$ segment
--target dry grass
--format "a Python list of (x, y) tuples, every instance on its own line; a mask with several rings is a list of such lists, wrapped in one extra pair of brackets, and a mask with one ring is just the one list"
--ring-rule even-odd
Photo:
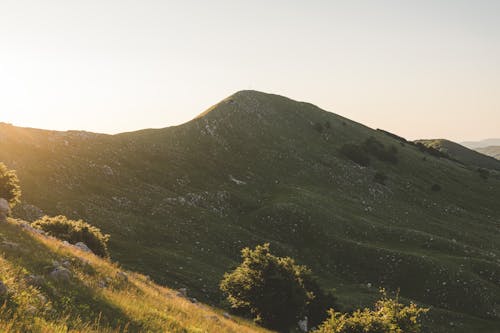
[[(0, 278), (8, 288), (8, 295), (0, 296), (0, 300), (3, 304), (0, 310), (0, 332), (170, 332), (213, 332), (228, 333), (265, 332), (267, 331), (239, 318), (226, 318), (215, 309), (200, 303), (194, 303), (183, 297), (178, 296), (175, 291), (156, 285), (146, 277), (137, 273), (125, 272), (116, 264), (62, 243), (58, 240), (31, 232), (20, 227), (19, 221), (11, 220), (0, 224)], [(63, 263), (71, 273), (70, 281), (56, 281), (49, 276), (54, 267), (54, 262)], [(36, 286), (29, 282), (29, 276), (38, 276), (40, 280)]]

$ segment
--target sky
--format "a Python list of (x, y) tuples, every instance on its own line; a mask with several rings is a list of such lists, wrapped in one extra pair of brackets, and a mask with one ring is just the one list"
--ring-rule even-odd
[(500, 136), (500, 1), (472, 0), (395, 1), (275, 0), (184, 0), (180, 1), (158, 0), (60, 0), (0, 0), (0, 121), (22, 126), (61, 130), (76, 129), (108, 133), (115, 133), (146, 128), (161, 128), (186, 122), (212, 105), (239, 90), (250, 89), (279, 94), (315, 104), (322, 108), (375, 128), (382, 128), (411, 139), (426, 138), (446, 138), (457, 141), (474, 140)]

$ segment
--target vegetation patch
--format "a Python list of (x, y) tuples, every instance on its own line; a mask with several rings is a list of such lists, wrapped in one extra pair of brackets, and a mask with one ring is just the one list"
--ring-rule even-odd
[(109, 240), (110, 236), (102, 233), (100, 229), (81, 220), (71, 220), (64, 216), (60, 215), (53, 217), (45, 216), (37, 221), (33, 222), (32, 226), (45, 232), (49, 235), (68, 242), (74, 244), (81, 242), (83, 243), (96, 254), (102, 257), (108, 257), (109, 255), (107, 244)]

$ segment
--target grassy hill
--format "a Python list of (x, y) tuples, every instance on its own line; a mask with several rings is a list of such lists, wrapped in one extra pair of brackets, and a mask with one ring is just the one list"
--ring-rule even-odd
[(497, 159), (500, 159), (500, 146), (490, 146), (482, 148), (478, 148), (475, 150), (485, 155), (487, 155)]
[(0, 221), (0, 303), (5, 304), (0, 310), (0, 332), (168, 332), (267, 332), (262, 329), (234, 317), (227, 318), (210, 307), (178, 295), (178, 292), (156, 285), (147, 277), (133, 272), (123, 271), (120, 266), (46, 236), (37, 233), (22, 220)]
[(467, 165), (475, 166), (489, 169), (500, 170), (500, 161), (499, 161), (492, 157), (477, 151), (467, 148), (466, 147), (448, 140), (442, 139), (435, 139), (433, 140), (416, 140), (419, 142), (442, 152), (448, 155), (452, 158), (458, 161)]
[[(241, 247), (269, 242), (277, 254), (291, 256), (311, 267), (325, 287), (334, 290), (344, 310), (371, 303), (378, 295), (378, 288), (399, 289), (402, 297), (433, 307), (425, 324), (433, 332), (496, 332), (500, 321), (500, 205), (500, 177), (494, 170), (486, 181), (474, 167), (430, 155), (407, 143), (306, 103), (298, 102), (279, 96), (244, 90), (229, 97), (186, 124), (162, 129), (151, 129), (111, 136), (84, 132), (56, 132), (14, 127), (9, 125), (0, 125), (0, 161), (17, 170), (24, 190), (24, 203), (15, 213), (29, 221), (44, 213), (85, 219), (111, 235), (111, 255), (125, 267), (150, 275), (154, 281), (173, 287), (188, 287), (196, 297), (212, 304), (220, 304), (221, 296), (217, 287), (223, 273), (237, 265)], [(371, 160), (366, 168), (345, 156), (346, 146), (356, 147)], [(384, 159), (387, 151), (396, 159)]]

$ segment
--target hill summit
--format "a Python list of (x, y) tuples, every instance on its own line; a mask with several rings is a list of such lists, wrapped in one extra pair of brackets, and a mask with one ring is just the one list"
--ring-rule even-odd
[(222, 302), (218, 286), (223, 274), (237, 264), (241, 248), (270, 242), (279, 255), (294, 257), (317, 273), (323, 287), (334, 291), (346, 311), (370, 303), (377, 298), (379, 287), (400, 291), (401, 296), (432, 307), (426, 325), (434, 332), (494, 332), (499, 323), (500, 305), (500, 232), (500, 209), (497, 198), (500, 194), (500, 178), (497, 171), (489, 169), (487, 178), (474, 166), (442, 156), (391, 133), (375, 130), (307, 103), (294, 101), (285, 97), (252, 91), (241, 91), (225, 99), (191, 121), (179, 126), (112, 135), (34, 130), (6, 125), (0, 125), (0, 161), (17, 170), (25, 196), (15, 214), (31, 221), (43, 214), (55, 215), (62, 214), (74, 219), (83, 218), (111, 235), (110, 254), (125, 267), (150, 275), (156, 282), (177, 288), (188, 287), (196, 298), (215, 304)]

